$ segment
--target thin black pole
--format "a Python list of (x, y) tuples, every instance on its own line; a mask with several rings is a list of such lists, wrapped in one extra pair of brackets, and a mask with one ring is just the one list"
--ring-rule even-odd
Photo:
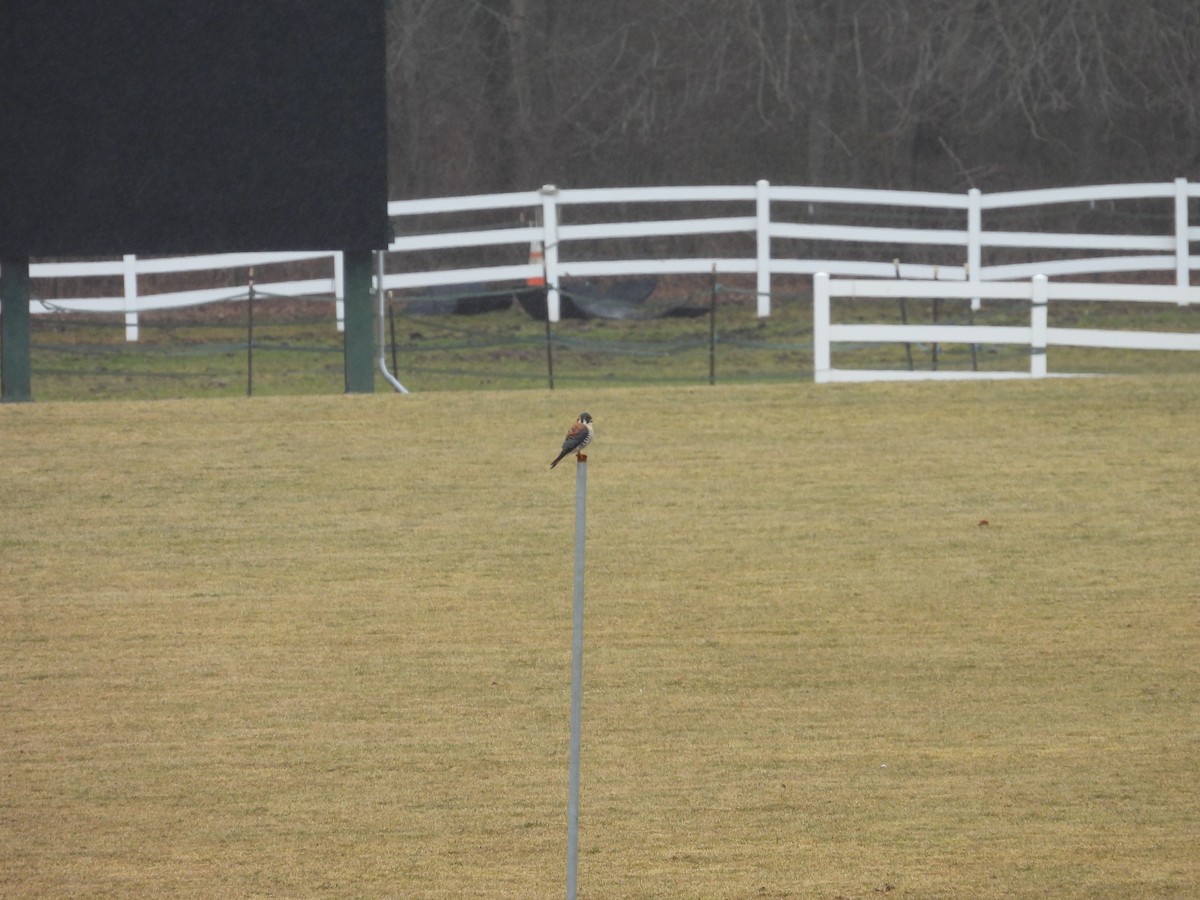
[(715, 263), (712, 268), (710, 287), (710, 304), (709, 317), (710, 321), (709, 336), (709, 385), (715, 385), (715, 359), (716, 325), (717, 289), (717, 268)]
[[(978, 356), (979, 344), (973, 343), (971, 346), (972, 370), (978, 372)], [(974, 319), (974, 309), (973, 305), (969, 305), (968, 310), (969, 320), (969, 324), (973, 326), (975, 324)]]
[(586, 494), (587, 466), (586, 457), (582, 457), (577, 464), (575, 528), (575, 548), (571, 688), (568, 818), (568, 831), (566, 897), (571, 900), (577, 897), (578, 871), (580, 768), (581, 745), (583, 653), (585, 541), (586, 537)]
[(253, 348), (255, 288), (254, 283), (254, 268), (248, 268), (248, 304), (247, 327), (247, 384), (246, 393), (247, 397), (252, 396), (253, 368)]
[(389, 291), (387, 296), (388, 300), (388, 313), (391, 347), (392, 373), (398, 373), (398, 361), (395, 319), (394, 304), (392, 300), (391, 292)]
[[(939, 344), (934, 342), (931, 348), (931, 364), (932, 370), (936, 371), (938, 368)], [(934, 298), (932, 302), (932, 317), (934, 325), (938, 324), (940, 308), (940, 299)]]
[[(908, 323), (906, 299), (902, 296), (899, 300), (900, 312), (902, 324), (907, 325)], [(912, 346), (910, 342), (905, 342), (905, 350), (908, 369), (911, 372), (914, 368), (912, 352)], [(893, 260), (897, 280), (902, 280), (900, 265), (900, 260), (897, 258)]]

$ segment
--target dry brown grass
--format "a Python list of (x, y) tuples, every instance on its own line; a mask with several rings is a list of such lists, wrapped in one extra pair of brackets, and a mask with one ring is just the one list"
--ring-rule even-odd
[(1199, 380), (1188, 376), (1010, 384), (727, 387), (7, 406), (0, 408), (0, 655), (0, 892), (7, 896), (559, 896), (564, 881), (573, 466), (545, 470), (567, 423), (585, 407), (598, 421), (590, 479), (580, 891), (587, 897), (1172, 896), (1200, 893), (1200, 722)]

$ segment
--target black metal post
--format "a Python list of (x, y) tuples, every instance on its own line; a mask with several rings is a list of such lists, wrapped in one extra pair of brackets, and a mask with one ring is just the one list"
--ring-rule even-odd
[[(939, 344), (934, 342), (931, 348), (931, 366), (933, 371), (937, 371), (938, 367)], [(937, 297), (932, 300), (932, 316), (933, 322), (935, 325), (939, 322), (940, 301)]]
[(710, 285), (709, 336), (709, 385), (715, 385), (715, 359), (716, 325), (717, 289), (717, 269), (715, 263), (712, 268)]
[(248, 273), (248, 296), (247, 319), (247, 382), (246, 393), (247, 397), (252, 396), (253, 370), (254, 315), (255, 288), (254, 283), (254, 268), (249, 268)]
[[(906, 359), (909, 371), (913, 371), (914, 367), (912, 352), (912, 346), (910, 342), (905, 342), (905, 347)], [(899, 301), (901, 320), (903, 325), (908, 325), (906, 299), (902, 296)], [(893, 258), (893, 264), (897, 280), (902, 280), (902, 276), (899, 258)]]
[(387, 304), (391, 349), (392, 373), (398, 373), (398, 361), (396, 331), (394, 305), (391, 298), (391, 292), (388, 292), (388, 306)]

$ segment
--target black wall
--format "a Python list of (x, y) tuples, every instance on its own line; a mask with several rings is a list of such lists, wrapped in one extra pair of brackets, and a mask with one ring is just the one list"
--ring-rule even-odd
[(376, 249), (387, 244), (384, 0), (0, 0), (0, 252), (44, 256), (220, 252), (237, 250)]

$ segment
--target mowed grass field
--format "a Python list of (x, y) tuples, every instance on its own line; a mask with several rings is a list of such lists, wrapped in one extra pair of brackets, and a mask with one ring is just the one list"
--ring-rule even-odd
[(1200, 895), (1200, 378), (1185, 375), (1002, 383), (729, 386), (9, 405), (0, 408), (0, 890), (5, 897), (544, 897), (562, 895), (565, 873), (574, 461), (546, 470), (570, 421), (585, 408), (598, 424), (589, 473), (580, 886), (583, 897), (1175, 897)]

